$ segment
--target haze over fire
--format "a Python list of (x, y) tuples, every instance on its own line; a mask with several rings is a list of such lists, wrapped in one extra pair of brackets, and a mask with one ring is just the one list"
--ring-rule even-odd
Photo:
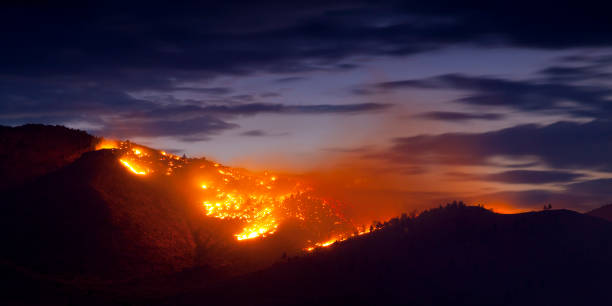
[(304, 250), (312, 251), (316, 246), (325, 247), (352, 236), (369, 232), (370, 228), (366, 224), (357, 225), (344, 214), (345, 204), (335, 200), (316, 195), (311, 186), (296, 178), (267, 172), (259, 173), (251, 172), (243, 169), (231, 168), (203, 158), (187, 158), (148, 148), (126, 141), (122, 142), (105, 140), (98, 145), (97, 149), (107, 149), (118, 150), (121, 156), (118, 161), (130, 172), (145, 179), (152, 176), (162, 179), (170, 180), (175, 178), (177, 172), (182, 171), (182, 175), (187, 173), (194, 178), (185, 182), (194, 185), (188, 188), (196, 192), (202, 206), (202, 213), (209, 217), (227, 221), (237, 225), (234, 237), (238, 241), (257, 238), (264, 238), (276, 233), (280, 225), (287, 223), (297, 223), (309, 233), (303, 241)]

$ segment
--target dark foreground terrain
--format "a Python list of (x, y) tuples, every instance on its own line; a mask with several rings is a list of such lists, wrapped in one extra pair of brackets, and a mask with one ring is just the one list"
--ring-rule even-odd
[[(380, 230), (296, 256), (280, 257), (274, 265), (250, 265), (240, 258), (250, 258), (259, 252), (257, 248), (228, 249), (197, 237), (210, 226), (206, 220), (194, 218), (190, 207), (178, 204), (174, 195), (140, 183), (118, 166), (111, 151), (94, 151), (96, 138), (80, 132), (58, 127), (28, 126), (1, 129), (3, 213), (0, 217), (3, 250), (0, 256), (0, 304), (9, 305), (315, 305), (322, 304), (359, 305), (612, 305), (612, 224), (601, 210), (588, 215), (566, 210), (550, 210), (511, 215), (496, 214), (483, 208), (454, 203), (410, 217), (405, 215), (380, 225)], [(39, 141), (23, 140), (19, 137), (38, 137)], [(72, 144), (56, 148), (58, 141)]]

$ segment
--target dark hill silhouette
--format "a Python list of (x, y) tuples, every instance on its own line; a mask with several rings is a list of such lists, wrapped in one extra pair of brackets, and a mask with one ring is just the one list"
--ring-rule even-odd
[[(612, 282), (612, 222), (567, 210), (550, 210), (512, 215), (496, 214), (480, 207), (469, 207), (457, 203), (424, 212), (417, 217), (402, 216), (381, 225), (378, 231), (294, 257), (281, 256), (293, 229), (281, 228), (273, 237), (239, 244), (218, 238), (233, 233), (218, 220), (205, 217), (198, 203), (180, 191), (189, 175), (178, 170), (172, 178), (138, 177), (130, 173), (117, 161), (119, 152), (112, 150), (92, 151), (98, 139), (83, 132), (57, 127), (31, 125), (17, 128), (0, 128), (3, 201), (0, 228), (3, 249), (0, 255), (0, 300), (1, 304), (100, 305), (112, 304), (153, 305), (288, 305), (335, 304), (378, 305), (408, 304), (415, 305), (611, 305), (612, 297), (608, 292)], [(270, 267), (271, 260), (279, 261)]]
[(318, 251), (314, 255), (294, 258), (263, 271), (251, 274), (208, 289), (166, 299), (159, 304), (168, 305), (197, 305), (205, 302), (211, 305), (310, 305), (315, 304), (362, 305), (610, 305), (612, 297), (609, 293), (612, 269), (612, 223), (568, 210), (553, 210), (512, 215), (499, 215), (478, 207), (469, 207), (456, 204), (426, 212), (415, 219), (407, 218), (394, 219), (373, 234), (352, 239)]
[(99, 139), (82, 131), (66, 128), (62, 126), (53, 126), (34, 124), (23, 125), (25, 126), (13, 127), (0, 126), (0, 191), (15, 187), (42, 175), (52, 172), (76, 160), (81, 154), (95, 149)]
[(117, 161), (117, 157), (112, 150), (100, 150), (86, 153), (75, 162), (7, 194), (1, 224), (3, 242), (10, 247), (4, 255), (19, 265), (29, 267), (38, 272), (84, 278), (97, 277), (112, 279), (129, 278), (145, 274), (175, 272), (193, 265), (195, 246), (184, 212), (163, 189), (134, 178)]
[(612, 221), (612, 204), (608, 204), (588, 212), (585, 214), (592, 216), (602, 218), (609, 221)]
[[(122, 152), (113, 149), (92, 151), (98, 139), (81, 132), (76, 132), (77, 137), (69, 136), (76, 131), (60, 127), (35, 125), (27, 127), (11, 128), (13, 140), (1, 143), (30, 143), (34, 140), (19, 141), (17, 135), (50, 142), (53, 137), (44, 140), (33, 131), (37, 131), (44, 135), (64, 135), (65, 140), (53, 140), (56, 146), (66, 145), (67, 149), (54, 148), (50, 157), (44, 157), (47, 151), (39, 149), (42, 145), (32, 144), (22, 147), (14, 145), (19, 151), (10, 150), (12, 163), (5, 163), (8, 169), (11, 165), (30, 174), (26, 180), (3, 193), (3, 211), (0, 215), (0, 235), (4, 248), (0, 255), (0, 265), (5, 274), (26, 282), (33, 281), (37, 284), (47, 284), (52, 288), (65, 283), (68, 289), (83, 284), (97, 288), (103, 287), (121, 291), (126, 287), (140, 287), (141, 291), (174, 291), (172, 287), (168, 289), (165, 284), (186, 279), (184, 275), (204, 281), (216, 280), (270, 265), (277, 260), (292, 242), (292, 229), (284, 225), (273, 238), (262, 241), (247, 241), (237, 244), (233, 236), (235, 228), (220, 220), (206, 217), (197, 198), (187, 198), (191, 175), (188, 169), (177, 169), (173, 176), (135, 176), (117, 161)], [(27, 163), (25, 159), (20, 159), (18, 152), (54, 166), (41, 171), (27, 167), (37, 167), (37, 163)], [(80, 146), (82, 133), (88, 144)], [(189, 281), (180, 287), (192, 286)], [(8, 170), (6, 175), (19, 171)]]

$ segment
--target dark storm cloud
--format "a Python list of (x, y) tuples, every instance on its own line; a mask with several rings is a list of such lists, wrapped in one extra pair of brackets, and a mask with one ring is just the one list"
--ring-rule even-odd
[(458, 122), (470, 120), (499, 120), (505, 117), (503, 114), (493, 113), (475, 113), (453, 112), (447, 112), (438, 111), (434, 112), (429, 112), (417, 115), (417, 117), (433, 120), (446, 121), (454, 121)]
[[(612, 22), (607, 10), (584, 4), (556, 3), (552, 12), (549, 5), (527, 2), (495, 3), (484, 1), (464, 6), (448, 1), (409, 2), (329, 1), (251, 3), (209, 2), (185, 2), (162, 5), (156, 2), (106, 1), (95, 8), (85, 3), (9, 2), (0, 4), (0, 27), (4, 28), (0, 53), (0, 117), (3, 122), (15, 122), (43, 118), (85, 117), (88, 122), (108, 122), (107, 116), (125, 118), (124, 127), (105, 126), (102, 131), (124, 131), (130, 135), (169, 135), (179, 131), (190, 133), (196, 130), (215, 132), (232, 127), (221, 117), (212, 118), (209, 112), (225, 116), (265, 112), (283, 114), (347, 114), (375, 111), (388, 107), (381, 104), (320, 105), (300, 106), (258, 104), (253, 96), (236, 93), (232, 99), (248, 104), (229, 107), (219, 106), (202, 106), (195, 113), (217, 123), (211, 126), (198, 122), (195, 114), (185, 118), (156, 120), (168, 130), (150, 127), (154, 120), (145, 121), (140, 129), (135, 124), (140, 121), (126, 118), (125, 114), (153, 112), (170, 103), (166, 110), (178, 113), (183, 101), (171, 96), (158, 102), (155, 97), (136, 99), (130, 93), (144, 91), (172, 93), (180, 90), (219, 96), (234, 94), (232, 88), (218, 87), (203, 88), (184, 85), (209, 80), (222, 75), (240, 76), (260, 72), (279, 74), (354, 69), (356, 56), (385, 56), (408, 55), (466, 43), (481, 46), (512, 46), (550, 49), (611, 46), (612, 38), (608, 32)], [(462, 102), (483, 105), (514, 104), (523, 109), (541, 108), (557, 102), (556, 96), (585, 99), (584, 103), (596, 108), (575, 111), (594, 116), (603, 109), (610, 91), (597, 88), (520, 84), (499, 80), (460, 80), (456, 78), (445, 82), (460, 82), (476, 93)], [(524, 93), (527, 89), (545, 97), (538, 103)], [(487, 91), (481, 87), (490, 85), (499, 86), (499, 91)], [(513, 88), (520, 92), (512, 97)]]
[(543, 164), (558, 169), (574, 168), (579, 169), (594, 169), (608, 171), (612, 171), (612, 122), (600, 120), (586, 123), (566, 122), (560, 122), (549, 125), (522, 125), (500, 130), (482, 133), (452, 133), (437, 135), (425, 135), (410, 137), (396, 138), (390, 148), (384, 152), (373, 156), (384, 158), (394, 162), (409, 164), (419, 164), (430, 163), (464, 165), (492, 165), (491, 158), (496, 157), (521, 158), (536, 158)]
[(606, 10), (595, 5), (556, 3), (553, 11), (549, 5), (525, 1), (502, 3), (479, 1), (467, 5), (448, 1), (409, 2), (382, 1), (378, 2), (354, 1), (291, 3), (224, 3), (197, 2), (166, 5), (150, 3), (108, 1), (95, 8), (85, 5), (40, 4), (2, 5), (0, 26), (8, 30), (3, 37), (3, 49), (0, 64), (4, 73), (26, 75), (83, 74), (115, 69), (154, 69), (158, 71), (178, 70), (241, 74), (255, 70), (282, 71), (295, 71), (317, 69), (324, 67), (341, 69), (352, 68), (353, 63), (337, 63), (339, 59), (354, 55), (399, 55), (425, 51), (459, 43), (499, 46), (503, 45), (542, 48), (562, 48), (611, 46), (612, 40), (608, 31), (612, 24)]
[(463, 173), (450, 173), (450, 175), (463, 180), (473, 180), (505, 183), (512, 184), (537, 184), (560, 183), (565, 183), (572, 182), (584, 176), (584, 175), (577, 173), (565, 171), (528, 170), (513, 170), (483, 175)]
[[(612, 90), (609, 86), (597, 85), (582, 85), (564, 82), (544, 81), (536, 79), (528, 80), (512, 80), (490, 77), (477, 77), (458, 74), (447, 74), (426, 79), (404, 80), (380, 83), (373, 86), (374, 90), (423, 89), (454, 89), (468, 92), (467, 96), (454, 100), (457, 102), (481, 106), (499, 106), (510, 107), (525, 111), (555, 111), (561, 113), (567, 113), (577, 116), (601, 118), (612, 118)], [(562, 74), (569, 75), (568, 71), (560, 73), (558, 68), (542, 71), (548, 74), (554, 73), (558, 76)], [(580, 75), (578, 71), (571, 72)]]

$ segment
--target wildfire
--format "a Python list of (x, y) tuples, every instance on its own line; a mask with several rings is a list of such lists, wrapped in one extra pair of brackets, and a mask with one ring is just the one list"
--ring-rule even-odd
[(118, 148), (118, 142), (114, 140), (105, 139), (101, 139), (99, 143), (96, 146), (96, 150), (107, 149), (114, 149)]
[[(125, 142), (116, 142), (114, 148), (120, 152), (119, 162), (129, 170), (138, 176), (163, 174), (167, 176), (173, 176), (179, 168), (188, 168), (191, 172), (196, 171), (198, 176), (202, 178), (193, 190), (200, 196), (204, 215), (221, 220), (231, 220), (242, 224), (242, 228), (234, 234), (234, 238), (239, 241), (269, 236), (275, 234), (281, 225), (287, 222), (298, 222), (306, 233), (315, 241), (322, 240), (311, 247), (325, 247), (349, 237), (346, 233), (355, 232), (354, 226), (342, 216), (339, 204), (330, 199), (322, 199), (314, 195), (311, 188), (296, 179), (275, 175), (265, 172), (260, 174), (228, 167), (203, 159), (189, 159)], [(331, 234), (336, 238), (324, 240)]]
[(128, 162), (122, 159), (118, 160), (127, 168), (134, 173), (138, 175), (146, 175), (146, 173), (145, 171), (141, 171), (137, 170)]
[(309, 252), (313, 251), (316, 247), (327, 247), (332, 245), (336, 242), (339, 242), (344, 241), (352, 237), (364, 235), (376, 230), (376, 228), (372, 228), (371, 230), (368, 228), (364, 226), (364, 229), (352, 234), (348, 236), (342, 236), (334, 238), (332, 238), (326, 241), (322, 242), (315, 243), (314, 246), (311, 246), (304, 249), (305, 250)]

